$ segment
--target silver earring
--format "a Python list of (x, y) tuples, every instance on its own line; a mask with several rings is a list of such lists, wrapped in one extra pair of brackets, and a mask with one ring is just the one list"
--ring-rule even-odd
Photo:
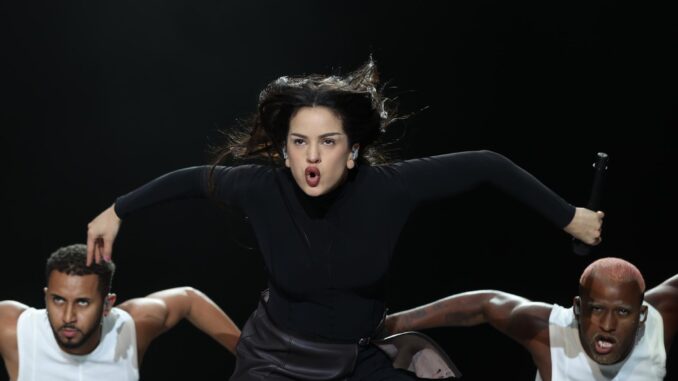
[(352, 157), (351, 157), (354, 161), (358, 158), (359, 148), (356, 147), (352, 149)]
[(283, 147), (282, 150), (283, 159), (286, 160), (288, 159), (288, 155), (286, 149), (286, 147)]

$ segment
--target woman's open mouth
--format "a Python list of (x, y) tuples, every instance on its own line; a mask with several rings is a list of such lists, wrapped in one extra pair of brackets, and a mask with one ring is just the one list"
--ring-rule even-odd
[(307, 183), (310, 187), (315, 187), (319, 184), (320, 178), (320, 172), (318, 168), (313, 166), (310, 166), (305, 169), (305, 179)]

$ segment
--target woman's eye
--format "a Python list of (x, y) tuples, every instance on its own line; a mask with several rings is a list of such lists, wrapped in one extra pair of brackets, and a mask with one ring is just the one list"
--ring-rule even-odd
[(331, 145), (335, 144), (335, 140), (333, 139), (324, 139), (323, 142), (323, 144), (327, 145)]
[(299, 138), (293, 139), (293, 144), (298, 145), (300, 145), (304, 143), (304, 140)]

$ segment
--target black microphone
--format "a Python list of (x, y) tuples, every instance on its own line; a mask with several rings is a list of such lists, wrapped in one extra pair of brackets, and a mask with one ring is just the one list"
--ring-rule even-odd
[[(601, 198), (604, 179), (604, 175), (607, 169), (607, 165), (609, 157), (606, 153), (598, 152), (596, 156), (596, 161), (593, 165), (594, 169), (594, 177), (590, 197), (586, 207), (591, 210), (596, 211), (600, 209)], [(573, 239), (572, 248), (574, 253), (578, 255), (583, 256), (590, 254), (593, 248), (594, 247), (576, 239)]]

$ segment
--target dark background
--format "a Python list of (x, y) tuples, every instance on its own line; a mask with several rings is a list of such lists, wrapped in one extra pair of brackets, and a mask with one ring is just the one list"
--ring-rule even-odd
[[(603, 204), (606, 214), (603, 245), (589, 258), (572, 255), (569, 238), (539, 215), (497, 191), (485, 188), (417, 210), (403, 232), (391, 270), (389, 304), (393, 312), (455, 293), (480, 288), (496, 288), (534, 299), (568, 306), (576, 292), (579, 273), (591, 259), (614, 254), (636, 263), (651, 287), (676, 273), (673, 216), (676, 210), (673, 158), (669, 152), (675, 145), (677, 70), (675, 12), (652, 2), (627, 4), (610, 1), (564, 2), (389, 2), (149, 1), (4, 3), (0, 7), (2, 42), (3, 259), (0, 280), (0, 300), (11, 299), (42, 307), (43, 260), (58, 247), (85, 240), (86, 224), (118, 196), (169, 170), (208, 162), (207, 146), (221, 142), (218, 131), (254, 110), (260, 88), (283, 74), (346, 73), (374, 55), (391, 95), (399, 97), (402, 112), (415, 115), (394, 127), (401, 159), (471, 149), (492, 149), (509, 157), (574, 204), (583, 205), (588, 200), (595, 152), (605, 150), (611, 157)], [(114, 288), (121, 301), (173, 286), (191, 285), (206, 292), (242, 326), (266, 283), (260, 254), (235, 242), (247, 242), (246, 226), (206, 201), (182, 201), (139, 212), (123, 223), (114, 255), (119, 268)], [(534, 369), (528, 354), (515, 343), (487, 327), (435, 329), (427, 332), (442, 344), (468, 380), (534, 379)], [(233, 369), (234, 357), (185, 322), (153, 343), (141, 370), (144, 380), (226, 379)], [(669, 379), (678, 379), (676, 365), (669, 362)]]

